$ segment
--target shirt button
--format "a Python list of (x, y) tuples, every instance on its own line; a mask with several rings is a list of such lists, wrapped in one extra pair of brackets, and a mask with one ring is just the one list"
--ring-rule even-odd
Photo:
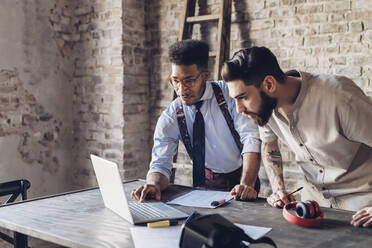
[(310, 160), (312, 163), (314, 161), (311, 157)]
[(301, 147), (304, 145), (301, 143), (298, 145)]
[(323, 170), (321, 169), (318, 171), (321, 173), (323, 173)]

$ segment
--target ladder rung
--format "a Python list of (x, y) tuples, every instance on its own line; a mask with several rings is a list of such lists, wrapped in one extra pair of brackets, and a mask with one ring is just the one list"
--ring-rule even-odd
[(209, 53), (209, 57), (216, 57), (216, 52), (214, 51), (210, 51)]
[(212, 21), (217, 21), (219, 19), (219, 15), (203, 15), (199, 16), (187, 17), (187, 18), (186, 22), (189, 23), (198, 23)]

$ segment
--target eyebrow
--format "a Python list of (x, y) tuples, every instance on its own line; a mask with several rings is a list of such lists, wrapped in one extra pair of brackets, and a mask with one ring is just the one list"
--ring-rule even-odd
[[(187, 76), (182, 79), (182, 80), (186, 79), (193, 78), (191, 75), (189, 76)], [(181, 78), (177, 78), (179, 77), (173, 76), (171, 74), (171, 78), (179, 79)]]
[(246, 92), (244, 92), (238, 95), (233, 97), (233, 98), (237, 99), (240, 98), (246, 94)]

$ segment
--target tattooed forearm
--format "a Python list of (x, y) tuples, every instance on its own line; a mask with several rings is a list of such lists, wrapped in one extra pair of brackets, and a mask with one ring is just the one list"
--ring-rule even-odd
[(275, 142), (265, 143), (264, 142), (262, 150), (263, 158), (263, 163), (267, 174), (270, 181), (273, 192), (279, 191), (280, 190), (284, 190), (283, 175), (282, 157), (278, 148), (277, 141), (273, 141)]
[(276, 150), (271, 150), (271, 151), (269, 150), (267, 154), (267, 158), (269, 162), (275, 165), (279, 168), (282, 168), (282, 159), (280, 151)]

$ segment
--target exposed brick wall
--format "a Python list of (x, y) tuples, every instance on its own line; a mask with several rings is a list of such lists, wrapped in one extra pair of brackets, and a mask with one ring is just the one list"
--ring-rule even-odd
[(74, 89), (72, 99), (74, 107), (73, 113), (74, 131), (73, 159), (76, 166), (73, 170), (73, 181), (79, 185), (89, 185), (96, 184), (89, 159), (89, 154), (94, 153), (118, 163), (121, 168), (121, 174), (126, 179), (145, 176), (149, 161), (149, 146), (148, 141), (149, 133), (148, 94), (149, 90), (148, 83), (147, 51), (145, 47), (145, 7), (143, 2), (132, 0), (82, 1), (60, 0), (51, 11), (50, 20), (61, 55), (73, 64), (72, 82)]
[[(17, 71), (5, 70), (0, 70), (0, 94), (1, 112), (0, 117), (1, 121), (0, 132), (0, 137), (15, 135), (19, 135), (21, 138), (18, 146), (18, 150), (23, 161), (28, 164), (40, 166), (42, 170), (54, 175), (61, 165), (56, 155), (56, 151), (60, 144), (59, 135), (63, 125), (62, 121), (55, 118), (52, 113), (48, 113), (42, 105), (38, 103), (34, 95), (30, 94), (24, 87), (24, 83), (19, 78)], [(19, 175), (19, 177), (26, 178), (28, 175)]]
[(124, 174), (126, 178), (144, 178), (146, 175), (150, 158), (150, 153), (151, 147), (148, 141), (150, 133), (149, 130), (150, 126), (149, 117), (150, 104), (149, 99), (149, 75), (148, 70), (150, 61), (148, 54), (145, 33), (145, 2), (136, 0), (123, 0), (123, 34), (124, 88), (124, 158)]
[[(280, 64), (284, 70), (295, 69), (317, 73), (324, 73), (341, 74), (352, 78), (368, 95), (372, 96), (371, 78), (372, 46), (372, 2), (367, 0), (233, 0), (231, 35), (231, 53), (241, 48), (256, 45), (269, 47), (278, 58)], [(152, 131), (155, 122), (160, 113), (171, 100), (171, 89), (167, 86), (166, 79), (170, 69), (167, 59), (167, 47), (177, 40), (184, 0), (162, 1), (147, 1), (148, 14), (147, 31), (149, 35), (149, 44), (154, 55), (152, 64), (156, 67), (152, 72), (150, 82), (153, 109), (152, 114)], [(282, 143), (281, 149), (285, 165), (284, 174), (288, 189), (292, 189), (297, 186), (298, 168), (294, 162), (294, 154)], [(215, 40), (217, 30), (215, 26), (209, 25), (195, 25), (193, 34), (193, 38), (200, 38), (209, 42)], [(218, 13), (220, 0), (198, 0), (198, 13)], [(190, 163), (182, 148), (176, 166), (182, 175), (190, 175)], [(260, 174), (264, 184), (262, 194), (266, 196), (269, 192), (268, 183), (265, 173), (261, 169)], [(182, 176), (178, 179), (186, 183), (190, 183)]]
[(74, 1), (60, 0), (51, 11), (50, 18), (51, 26), (55, 33), (55, 39), (62, 55), (73, 65), (72, 81), (74, 92), (70, 97), (73, 104), (73, 138), (72, 155), (74, 165), (71, 174), (73, 183), (80, 187), (96, 184), (88, 154), (93, 153), (114, 161), (123, 167), (123, 148), (124, 144), (123, 131), (124, 126), (123, 111), (123, 75), (122, 52), (122, 0), (110, 1)]
[(0, 128), (0, 151), (2, 172), (0, 176), (0, 182), (8, 181), (23, 178), (27, 179), (32, 183), (27, 195), (31, 198), (71, 190), (72, 186), (68, 180), (68, 174), (71, 162), (69, 155), (71, 144), (71, 130), (72, 122), (70, 116), (71, 105), (64, 95), (70, 95), (71, 89), (67, 75), (70, 71), (69, 65), (64, 63), (57, 50), (48, 21), (49, 10), (53, 5), (55, 1), (17, 1), (5, 0), (1, 2), (0, 15), (0, 32), (4, 34), (0, 39), (0, 97), (1, 101)]

